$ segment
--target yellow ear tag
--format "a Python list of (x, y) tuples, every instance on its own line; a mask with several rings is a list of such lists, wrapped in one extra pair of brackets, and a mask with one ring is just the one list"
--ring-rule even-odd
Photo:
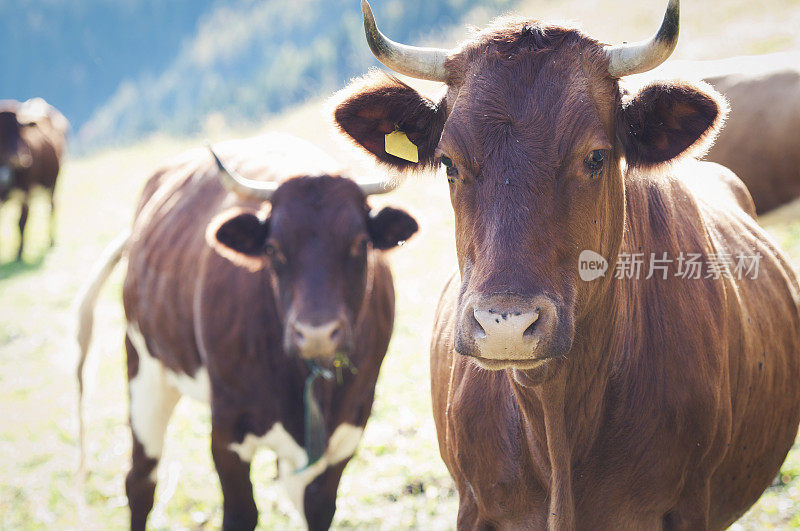
[(417, 146), (410, 141), (405, 133), (396, 129), (395, 131), (385, 135), (385, 151), (386, 153), (411, 162), (418, 163), (419, 159), (418, 150)]

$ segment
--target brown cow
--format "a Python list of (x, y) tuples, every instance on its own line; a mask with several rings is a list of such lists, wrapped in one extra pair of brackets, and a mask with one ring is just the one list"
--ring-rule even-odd
[(19, 224), (20, 240), (16, 259), (21, 261), (23, 250), (24, 230), (27, 222), (31, 189), (36, 186), (41, 186), (48, 192), (51, 206), (50, 229), (50, 246), (54, 244), (54, 189), (66, 143), (69, 124), (62, 114), (39, 97), (22, 103), (12, 100), (0, 100), (0, 206), (14, 189), (22, 193)]
[(705, 158), (730, 168), (744, 182), (752, 196), (757, 212), (761, 214), (800, 197), (800, 53), (777, 53), (765, 55), (744, 56), (712, 61), (669, 61), (657, 69), (642, 76), (634, 82), (677, 76), (686, 79), (700, 79), (710, 84), (729, 100), (730, 111), (725, 126)]
[[(747, 186), (752, 196), (758, 213), (763, 213), (789, 202), (800, 196), (800, 54), (776, 54), (738, 60), (740, 70), (706, 77), (705, 80), (726, 96), (730, 102), (731, 111), (720, 138), (708, 152), (706, 159), (725, 165), (734, 171)], [(746, 72), (742, 67), (752, 61), (758, 61), (769, 68), (756, 73), (751, 70)]]
[[(369, 45), (382, 63), (405, 75), (446, 82), (447, 94), (434, 103), (394, 78), (377, 73), (353, 85), (336, 108), (334, 117), (342, 130), (381, 161), (398, 168), (420, 167), (385, 152), (384, 137), (395, 129), (405, 133), (417, 148), (421, 167), (444, 165), (450, 183), (459, 269), (445, 289), (438, 308), (431, 353), (433, 407), (441, 454), (461, 494), (458, 521), (460, 529), (722, 529), (741, 516), (771, 482), (792, 444), (800, 416), (800, 286), (786, 259), (755, 221), (753, 205), (743, 184), (725, 167), (692, 159), (711, 141), (725, 115), (724, 105), (712, 88), (681, 83), (654, 83), (624, 98), (617, 79), (652, 68), (669, 56), (678, 36), (678, 1), (671, 0), (661, 30), (647, 42), (608, 47), (574, 29), (513, 17), (502, 17), (455, 50), (419, 49), (394, 43), (379, 33), (367, 4), (362, 2)], [(580, 257), (591, 250), (609, 259), (606, 275), (582, 281), (582, 269), (603, 262)], [(635, 271), (633, 259), (665, 258), (674, 260), (666, 270)], [(738, 255), (749, 271), (726, 264)]]
[[(210, 403), (212, 418), (212, 453), (222, 486), (225, 529), (254, 529), (258, 517), (249, 476), (250, 462), (258, 445), (272, 448), (279, 458), (279, 475), (310, 529), (327, 529), (334, 515), (336, 493), (341, 474), (354, 452), (371, 411), (377, 377), (393, 329), (394, 297), (392, 278), (382, 251), (395, 247), (417, 231), (416, 221), (403, 211), (388, 207), (371, 213), (365, 194), (387, 191), (376, 183), (359, 186), (341, 175), (339, 168), (314, 146), (291, 137), (270, 135), (218, 145), (218, 155), (247, 177), (217, 166), (206, 149), (194, 150), (158, 169), (146, 184), (130, 234), (113, 243), (82, 296), (79, 338), (83, 350), (82, 366), (91, 333), (91, 315), (98, 290), (124, 251), (129, 259), (123, 295), (128, 324), (126, 341), (133, 448), (132, 467), (126, 479), (132, 529), (143, 529), (153, 504), (156, 471), (168, 419), (179, 397), (185, 394)], [(228, 193), (220, 183), (220, 177), (241, 196)]]

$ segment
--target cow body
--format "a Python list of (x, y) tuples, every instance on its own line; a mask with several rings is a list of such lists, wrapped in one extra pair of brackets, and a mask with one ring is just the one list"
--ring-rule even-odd
[(54, 209), (53, 194), (62, 158), (64, 154), (69, 124), (60, 112), (38, 97), (23, 103), (11, 100), (0, 101), (0, 202), (6, 201), (12, 191), (17, 191), (22, 195), (19, 225), (20, 241), (16, 259), (22, 259), (24, 232), (28, 217), (30, 193), (34, 187), (39, 186), (47, 191), (51, 205), (50, 236), (52, 246), (54, 239)]
[[(461, 276), (452, 278), (440, 301), (431, 350), (433, 407), (442, 457), (456, 480), (460, 494), (459, 528), (542, 529), (551, 515), (554, 523), (569, 522), (577, 529), (619, 529), (696, 528), (724, 529), (743, 514), (769, 485), (794, 440), (800, 412), (800, 349), (797, 282), (790, 266), (752, 217), (752, 206), (740, 185), (731, 187), (729, 171), (709, 163), (685, 163), (671, 175), (630, 175), (626, 191), (628, 220), (621, 253), (701, 253), (706, 257), (720, 253), (764, 255), (757, 280), (717, 279), (615, 280), (576, 326), (576, 340), (553, 381), (538, 387), (520, 371), (489, 372), (455, 352), (453, 337)], [(682, 179), (698, 179), (719, 179), (699, 190)]]
[[(731, 112), (719, 139), (707, 154), (707, 159), (725, 165), (734, 171), (748, 187), (758, 212), (766, 212), (800, 197), (800, 75), (800, 54), (776, 54), (750, 58), (735, 71), (723, 74), (709, 75), (703, 78), (729, 99)], [(746, 65), (757, 61), (763, 66), (761, 71), (745, 71)]]
[[(218, 154), (251, 180), (282, 182), (270, 204), (230, 194), (219, 182), (217, 167), (206, 149), (194, 150), (160, 168), (145, 185), (127, 247), (128, 265), (123, 291), (127, 326), (126, 342), (133, 452), (132, 466), (126, 481), (132, 528), (143, 529), (153, 502), (156, 470), (170, 413), (182, 394), (210, 403), (212, 420), (212, 454), (222, 484), (225, 529), (253, 528), (258, 520), (249, 477), (250, 462), (257, 447), (266, 445), (277, 453), (280, 476), (298, 510), (312, 529), (327, 528), (334, 516), (336, 492), (343, 469), (355, 451), (371, 410), (377, 377), (393, 329), (394, 297), (391, 272), (380, 250), (398, 244), (379, 243), (375, 220), (386, 220), (387, 210), (407, 225), (393, 234), (405, 240), (417, 227), (407, 214), (389, 208), (371, 217), (362, 192), (352, 180), (328, 175), (332, 163), (308, 143), (274, 134), (257, 138), (220, 144)], [(305, 385), (310, 385), (321, 415), (325, 438), (320, 458), (309, 463), (305, 427), (310, 405), (304, 398)], [(341, 328), (315, 340), (318, 344), (306, 350), (315, 325), (328, 322), (330, 315), (342, 317)], [(335, 373), (334, 357), (344, 354), (348, 363), (329, 379), (319, 377), (309, 383), (312, 362)], [(268, 257), (263, 239), (267, 230), (271, 238), (281, 238), (283, 264), (278, 262), (276, 250)], [(257, 243), (245, 255), (232, 248), (250, 237)], [(253, 213), (269, 211), (269, 216), (259, 222)], [(238, 230), (250, 220), (257, 225)], [(374, 237), (370, 246), (364, 230)]]
[[(441, 454), (459, 488), (459, 529), (723, 529), (744, 513), (770, 483), (793, 442), (800, 420), (800, 287), (791, 266), (755, 220), (755, 208), (744, 184), (726, 167), (697, 160), (711, 144), (727, 113), (725, 102), (710, 86), (685, 82), (651, 82), (635, 93), (621, 89), (619, 77), (651, 69), (669, 56), (677, 40), (678, 1), (670, 0), (659, 32), (647, 42), (616, 46), (604, 45), (575, 29), (512, 16), (498, 19), (453, 50), (430, 50), (397, 45), (381, 35), (364, 0), (365, 29), (373, 53), (394, 70), (447, 83), (445, 96), (434, 102), (393, 77), (374, 73), (354, 82), (342, 95), (333, 115), (341, 130), (380, 161), (405, 171), (442, 165), (447, 176), (454, 215), (458, 273), (452, 277), (439, 302), (431, 349), (433, 408)], [(419, 165), (386, 152), (380, 137), (398, 128), (418, 149)], [(585, 253), (607, 259), (605, 274), (584, 277), (580, 267)], [(759, 261), (758, 276), (736, 273), (734, 262), (745, 256)], [(693, 258), (702, 270), (688, 274), (687, 258)]]

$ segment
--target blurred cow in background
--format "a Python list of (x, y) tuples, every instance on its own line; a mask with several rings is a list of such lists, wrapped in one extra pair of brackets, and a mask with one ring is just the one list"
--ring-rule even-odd
[(21, 210), (19, 222), (20, 240), (16, 260), (21, 260), (23, 251), (24, 231), (27, 222), (31, 189), (38, 185), (48, 192), (51, 205), (50, 234), (50, 245), (54, 244), (54, 209), (53, 194), (66, 144), (66, 137), (69, 130), (69, 123), (60, 112), (40, 98), (34, 98), (23, 103), (13, 100), (0, 100), (0, 204), (5, 201), (13, 190), (21, 192)]
[(211, 448), (224, 496), (224, 529), (253, 529), (258, 519), (249, 473), (256, 448), (263, 445), (272, 448), (279, 458), (279, 477), (310, 529), (327, 529), (334, 515), (339, 480), (360, 439), (372, 407), (376, 381), (393, 330), (394, 296), (392, 276), (382, 252), (397, 246), (417, 231), (417, 222), (404, 211), (388, 207), (374, 213), (367, 203), (367, 195), (388, 191), (383, 182), (357, 183), (343, 176), (337, 164), (311, 144), (291, 137), (267, 135), (220, 144), (211, 155), (204, 149), (193, 150), (156, 171), (145, 186), (131, 231), (111, 245), (81, 297), (79, 336), (84, 360), (91, 333), (92, 310), (100, 287), (124, 252), (129, 257), (123, 296), (128, 325), (126, 340), (133, 449), (132, 466), (126, 481), (132, 529), (143, 529), (154, 501), (155, 475), (170, 414), (182, 394), (210, 403), (212, 416)]
[(730, 112), (727, 122), (718, 139), (707, 155), (707, 159), (728, 166), (745, 182), (752, 196), (758, 213), (760, 214), (782, 205), (800, 196), (800, 54), (788, 54), (742, 57), (711, 63), (713, 67), (726, 68), (725, 72), (708, 75), (704, 79), (728, 98), (730, 103)]
[(727, 166), (745, 183), (751, 194), (758, 213), (762, 214), (800, 197), (800, 53), (785, 52), (765, 55), (742, 56), (712, 61), (669, 61), (651, 72), (626, 80), (626, 85), (632, 90), (635, 85), (669, 77), (702, 80), (710, 84), (729, 100), (730, 112), (726, 123), (705, 159)]

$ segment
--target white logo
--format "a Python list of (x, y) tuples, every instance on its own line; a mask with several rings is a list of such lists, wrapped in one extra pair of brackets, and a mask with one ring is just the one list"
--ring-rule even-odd
[(603, 256), (591, 250), (583, 250), (580, 255), (578, 261), (578, 266), (580, 278), (584, 281), (589, 282), (605, 275), (608, 268), (608, 262)]

